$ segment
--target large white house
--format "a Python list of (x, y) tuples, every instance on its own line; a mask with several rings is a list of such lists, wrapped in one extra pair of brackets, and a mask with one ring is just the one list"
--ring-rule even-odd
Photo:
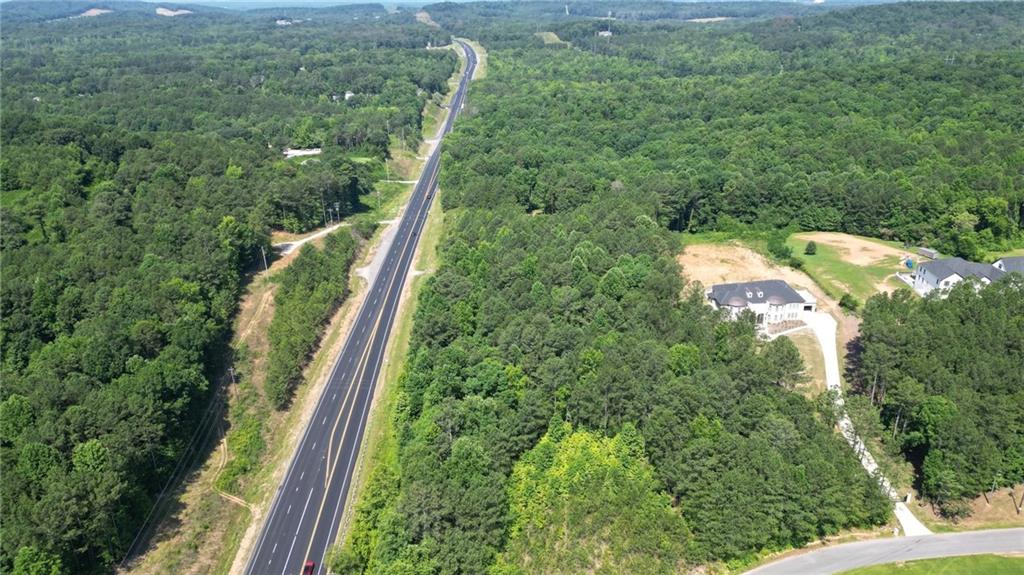
[(716, 309), (728, 310), (731, 318), (735, 319), (745, 310), (749, 310), (755, 314), (756, 323), (762, 326), (787, 321), (799, 320), (804, 312), (812, 312), (816, 310), (816, 299), (806, 290), (795, 290), (782, 280), (761, 280), (751, 282), (720, 284), (715, 285), (707, 293), (708, 298)]
[(982, 264), (968, 261), (958, 257), (923, 262), (915, 269), (912, 275), (912, 287), (922, 296), (936, 290), (947, 290), (964, 280), (968, 278), (974, 278), (983, 285), (987, 285), (992, 282), (997, 280), (1007, 272), (1017, 270), (1005, 268), (1008, 264), (1011, 268), (1017, 267), (1024, 263), (1024, 258), (1005, 258), (996, 262), (997, 265)]

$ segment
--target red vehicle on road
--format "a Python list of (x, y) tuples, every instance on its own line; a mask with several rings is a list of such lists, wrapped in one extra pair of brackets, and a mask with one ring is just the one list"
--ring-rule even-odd
[(302, 571), (302, 575), (313, 575), (315, 570), (315, 563), (311, 560), (307, 560), (305, 563)]

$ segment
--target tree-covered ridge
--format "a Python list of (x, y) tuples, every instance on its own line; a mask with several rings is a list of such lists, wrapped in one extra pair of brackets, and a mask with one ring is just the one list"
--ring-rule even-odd
[[(272, 227), (302, 231), (322, 222), (324, 206), (337, 204), (341, 215), (352, 214), (378, 174), (373, 159), (383, 160), (389, 130), (416, 143), (422, 107), (433, 90), (443, 90), (457, 63), (451, 54), (423, 49), (443, 37), (400, 14), (371, 22), (353, 21), (335, 8), (312, 20), (280, 27), (271, 15), (210, 11), (173, 19), (153, 15), (154, 4), (117, 4), (111, 14), (70, 20), (14, 17), (39, 3), (4, 4), (4, 68), (0, 171), (1, 348), (0, 495), (3, 499), (0, 571), (10, 570), (16, 556), (60, 562), (67, 573), (101, 572), (120, 559), (189, 440), (195, 422), (205, 406), (246, 272), (258, 266)], [(323, 155), (303, 161), (282, 159), (281, 146), (322, 144)], [(345, 270), (352, 256), (350, 244), (331, 252)], [(92, 5), (68, 3), (81, 13)]]
[[(835, 8), (835, 2), (819, 5), (766, 1), (682, 2), (615, 0), (589, 0), (568, 3), (570, 13), (566, 14), (566, 3), (529, 0), (516, 2), (489, 2), (432, 4), (424, 8), (441, 27), (458, 35), (478, 39), (492, 49), (520, 46), (526, 41), (536, 44), (541, 43), (533, 35), (538, 31), (565, 27), (567, 22), (579, 23), (581, 27), (594, 32), (608, 29), (618, 31), (619, 22), (648, 22), (664, 29), (675, 30), (686, 20), (704, 18), (729, 18), (742, 22), (773, 17), (789, 17), (826, 12)], [(730, 22), (723, 25), (731, 28), (734, 23)], [(609, 21), (609, 15), (615, 20)]]
[[(551, 28), (576, 48), (552, 47), (496, 52), (495, 66), (517, 80), (485, 87), (504, 97), (480, 102), (478, 112), (488, 120), (471, 128), (492, 135), (479, 155), (454, 143), (450, 153), (466, 160), (447, 172), (448, 181), (479, 182), (471, 201), (484, 205), (496, 194), (514, 194), (525, 210), (557, 211), (578, 205), (593, 190), (605, 190), (615, 181), (659, 193), (657, 220), (673, 229), (696, 231), (748, 225), (841, 231), (929, 244), (945, 252), (972, 258), (1024, 243), (1024, 177), (1021, 173), (1024, 61), (1018, 55), (1024, 39), (1024, 6), (1016, 3), (882, 6), (796, 18), (780, 18), (719, 30), (663, 22), (650, 24), (615, 21), (610, 39), (594, 36), (607, 22), (567, 20)], [(519, 35), (519, 47), (541, 44), (529, 31)]]
[(930, 298), (918, 299), (905, 292), (870, 299), (865, 308), (860, 341), (863, 351), (855, 373), (860, 391), (879, 407), (892, 446), (905, 452), (917, 469), (921, 494), (938, 504), (943, 513), (956, 518), (970, 511), (965, 500), (997, 487), (1024, 482), (1024, 284), (1021, 276), (1014, 274), (979, 291), (967, 282), (957, 286), (946, 299)]

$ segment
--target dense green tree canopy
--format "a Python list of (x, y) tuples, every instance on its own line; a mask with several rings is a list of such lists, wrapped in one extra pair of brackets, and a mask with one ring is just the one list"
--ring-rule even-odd
[(1000, 486), (1024, 482), (1024, 364), (1024, 279), (1014, 274), (980, 291), (968, 282), (958, 285), (945, 300), (934, 297), (921, 300), (903, 291), (891, 297), (878, 296), (869, 300), (865, 308), (860, 341), (863, 351), (856, 373), (861, 391), (881, 408), (882, 419), (890, 431), (889, 439), (908, 454), (918, 469), (921, 493), (937, 503), (944, 512), (955, 517), (967, 511), (963, 500)]
[[(511, 48), (496, 52), (492, 69), (511, 80), (480, 87), (495, 98), (479, 99), (471, 111), (482, 116), (454, 139), (448, 151), (460, 161), (445, 173), (449, 186), (473, 189), (465, 202), (488, 206), (499, 195), (513, 195), (524, 210), (560, 211), (573, 208), (616, 182), (658, 194), (656, 220), (676, 230), (734, 229), (738, 225), (840, 231), (922, 243), (969, 258), (1024, 243), (1024, 195), (1022, 117), (1024, 62), (1018, 55), (1024, 36), (1024, 6), (1012, 3), (979, 4), (897, 5), (837, 11), (821, 15), (723, 24), (718, 28), (664, 19), (641, 23), (626, 17), (611, 22), (552, 15), (516, 35), (500, 34), (499, 17), (518, 10), (518, 4), (497, 8), (450, 4), (431, 11), (439, 21)], [(547, 28), (572, 45), (541, 45), (532, 31)], [(595, 35), (608, 28), (610, 38)]]
[[(110, 14), (71, 19), (95, 4), (82, 2), (11, 2), (2, 4), (3, 108), (0, 167), (0, 267), (0, 348), (0, 492), (3, 516), (0, 534), (0, 571), (87, 573), (106, 570), (120, 558), (188, 443), (193, 426), (204, 407), (245, 273), (255, 268), (274, 228), (303, 231), (323, 222), (325, 204), (350, 215), (370, 188), (391, 136), (405, 133), (411, 146), (417, 144), (423, 106), (433, 92), (444, 91), (457, 62), (450, 52), (424, 50), (428, 43), (446, 42), (446, 36), (375, 5), (285, 14), (194, 9), (194, 14), (172, 18), (156, 16), (154, 3), (109, 3)], [(325, 317), (345, 293), (337, 284), (301, 287), (284, 305), (307, 325), (275, 327), (282, 398)], [(355, 251), (350, 239), (328, 240), (328, 251), (300, 257), (304, 268), (319, 268), (341, 282)], [(284, 160), (282, 147), (322, 146), (317, 158)], [(301, 286), (324, 278), (316, 274), (290, 282)], [(297, 22), (285, 27), (274, 22), (286, 15)]]
[(496, 575), (536, 573), (629, 573), (633, 574), (676, 573), (682, 568), (687, 540), (687, 528), (677, 510), (671, 507), (667, 496), (658, 492), (653, 470), (645, 459), (642, 440), (635, 428), (628, 426), (611, 440), (586, 431), (573, 432), (567, 423), (552, 428), (514, 467), (509, 484), (509, 505), (512, 516), (508, 547), (489, 572)]

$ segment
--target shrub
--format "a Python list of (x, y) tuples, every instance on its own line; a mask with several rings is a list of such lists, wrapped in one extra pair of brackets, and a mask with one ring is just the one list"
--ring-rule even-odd
[(792, 250), (785, 242), (785, 237), (780, 234), (775, 234), (768, 238), (767, 248), (768, 252), (776, 259), (785, 261), (792, 257)]
[(806, 255), (815, 255), (817, 251), (817, 244), (813, 240), (808, 242), (805, 248), (804, 253)]
[(844, 293), (841, 298), (839, 302), (840, 307), (852, 312), (856, 311), (860, 306), (860, 302), (853, 296), (849, 293)]

